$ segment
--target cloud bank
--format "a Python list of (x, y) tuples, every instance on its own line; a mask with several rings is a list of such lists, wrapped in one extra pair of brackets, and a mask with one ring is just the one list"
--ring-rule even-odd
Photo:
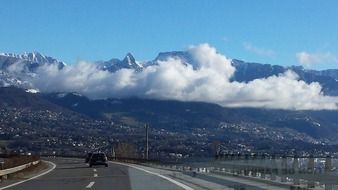
[(304, 51), (296, 53), (296, 58), (299, 63), (307, 67), (309, 67), (314, 64), (327, 63), (338, 63), (338, 59), (335, 55), (330, 52), (315, 53), (311, 53)]
[(164, 61), (159, 61), (157, 65), (149, 66), (140, 72), (136, 72), (130, 69), (121, 69), (114, 73), (97, 69), (95, 64), (83, 61), (76, 64), (67, 66), (60, 70), (56, 66), (50, 65), (42, 66), (37, 72), (37, 77), (32, 82), (34, 86), (43, 92), (77, 92), (87, 96), (93, 99), (99, 99), (112, 97), (117, 98), (133, 97), (176, 100), (185, 101), (200, 101), (214, 103), (228, 107), (254, 107), (299, 110), (309, 109), (313, 110), (324, 109), (337, 109), (337, 97), (324, 96), (321, 91), (321, 86), (317, 83), (308, 84), (303, 81), (298, 80), (298, 76), (294, 73), (290, 71), (278, 76), (273, 76), (262, 79), (257, 79), (247, 83), (239, 82), (233, 82), (230, 80), (236, 70), (231, 64), (231, 60), (220, 54), (214, 48), (207, 44), (196, 45), (189, 47), (187, 51), (194, 59), (194, 66), (183, 64), (179, 58), (170, 58)]

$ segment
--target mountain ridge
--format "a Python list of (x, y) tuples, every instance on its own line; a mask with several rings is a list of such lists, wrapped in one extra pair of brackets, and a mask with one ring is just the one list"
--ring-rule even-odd
[[(288, 67), (277, 65), (266, 64), (247, 62), (240, 60), (232, 59), (231, 63), (236, 69), (231, 81), (248, 82), (257, 79), (270, 77), (270, 76), (282, 74), (288, 70), (291, 70), (299, 76), (299, 80), (303, 80), (307, 83), (318, 82), (322, 87), (324, 95), (338, 96), (338, 69), (331, 69), (318, 71), (305, 69), (301, 66), (288, 66)], [(31, 86), (27, 83), (27, 79), (35, 75), (35, 71), (40, 67), (44, 65), (56, 65), (60, 70), (67, 66), (65, 63), (56, 59), (37, 52), (18, 54), (8, 53), (0, 53), (0, 86), (13, 86), (28, 88)], [(132, 69), (139, 72), (147, 67), (158, 64), (159, 62), (164, 61), (170, 58), (176, 59), (180, 59), (184, 65), (191, 64), (195, 70), (196, 67), (195, 61), (187, 51), (173, 51), (169, 52), (160, 52), (156, 57), (156, 58), (150, 61), (138, 62), (131, 53), (127, 53), (125, 57), (122, 59), (113, 58), (107, 61), (100, 61), (94, 62), (97, 66), (98, 69), (111, 72), (115, 72), (122, 69)], [(20, 65), (22, 69), (21, 73), (11, 73), (11, 66), (16, 65), (16, 64)]]
[(96, 120), (100, 120), (138, 127), (146, 123), (159, 130), (163, 129), (171, 131), (183, 131), (187, 133), (193, 129), (204, 129), (212, 131), (218, 129), (227, 128), (230, 130), (239, 130), (238, 133), (254, 135), (244, 131), (258, 129), (262, 132), (255, 134), (260, 135), (267, 133), (263, 131), (278, 131), (274, 138), (278, 138), (278, 133), (288, 138), (302, 140), (305, 142), (315, 144), (321, 143), (330, 144), (334, 144), (338, 143), (338, 121), (336, 117), (337, 111), (299, 111), (273, 110), (258, 108), (225, 108), (216, 104), (200, 102), (186, 102), (170, 100), (156, 100), (136, 98), (132, 98), (97, 100), (92, 100), (74, 93), (44, 93), (30, 94), (21, 89), (12, 87), (0, 88), (0, 98), (3, 100), (0, 106), (22, 108), (30, 107), (37, 110), (53, 110), (57, 112), (72, 113)]

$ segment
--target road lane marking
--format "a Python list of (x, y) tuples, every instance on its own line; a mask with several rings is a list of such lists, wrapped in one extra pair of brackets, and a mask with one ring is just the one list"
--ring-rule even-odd
[(56, 166), (53, 162), (47, 161), (43, 161), (46, 162), (52, 165), (52, 168), (40, 174), (25, 180), (17, 182), (18, 183), (14, 183), (10, 185), (3, 187), (0, 188), (0, 190), (6, 189), (20, 184), (26, 182), (37, 178), (47, 174), (52, 171), (56, 168)]
[(98, 174), (96, 173), (94, 173), (94, 177), (98, 177)]
[(97, 170), (95, 169), (92, 170), (95, 172), (97, 172)]
[(96, 183), (92, 181), (93, 182), (90, 182), (86, 187), (86, 188), (90, 188)]
[(143, 168), (135, 166), (136, 165), (131, 165), (123, 163), (109, 161), (112, 162), (110, 163), (122, 165), (143, 171), (150, 174), (157, 176), (166, 180), (173, 183), (178, 186), (186, 190), (194, 190), (194, 189), (182, 183), (165, 176), (151, 171), (149, 171)]

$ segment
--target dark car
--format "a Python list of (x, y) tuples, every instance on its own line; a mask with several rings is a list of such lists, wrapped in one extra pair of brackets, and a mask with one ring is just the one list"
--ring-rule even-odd
[(89, 154), (88, 152), (85, 159), (85, 163), (88, 163), (93, 153), (89, 152)]
[(103, 153), (93, 153), (89, 161), (89, 167), (92, 167), (94, 165), (106, 165), (104, 166), (108, 167), (108, 164), (106, 155)]

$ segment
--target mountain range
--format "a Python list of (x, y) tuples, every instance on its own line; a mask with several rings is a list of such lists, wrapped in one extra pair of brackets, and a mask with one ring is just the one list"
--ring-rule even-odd
[[(288, 70), (291, 70), (299, 75), (299, 80), (302, 80), (308, 83), (317, 82), (321, 85), (324, 95), (329, 95), (334, 96), (338, 95), (338, 69), (321, 70), (321, 71), (305, 69), (301, 66), (291, 66), (287, 67), (276, 65), (266, 64), (247, 62), (235, 59), (230, 62), (236, 69), (231, 81), (248, 82), (257, 79), (266, 78), (270, 76), (282, 74)], [(65, 63), (49, 56), (46, 56), (38, 52), (34, 52), (32, 53), (17, 54), (9, 53), (0, 53), (0, 86), (14, 86), (28, 89), (32, 87), (27, 79), (35, 76), (38, 68), (45, 65), (53, 65), (62, 70), (66, 65)], [(138, 72), (149, 66), (158, 64), (159, 62), (164, 61), (170, 58), (179, 58), (183, 64), (190, 64), (194, 66), (194, 60), (189, 53), (182, 51), (175, 51), (171, 52), (161, 52), (154, 60), (142, 62), (138, 62), (130, 52), (122, 60), (115, 58), (113, 58), (107, 61), (96, 61), (97, 69), (104, 70), (111, 72), (115, 72), (121, 69), (132, 69)]]
[[(30, 93), (15, 87), (2, 87), (0, 91), (0, 114), (5, 117), (0, 121), (1, 131), (14, 126), (21, 134), (27, 130), (27, 125), (36, 135), (40, 131), (52, 131), (54, 135), (73, 132), (75, 136), (87, 136), (89, 132), (94, 137), (101, 134), (92, 133), (104, 124), (113, 136), (117, 129), (131, 129), (123, 135), (130, 137), (140, 134), (134, 134), (133, 130), (142, 130), (144, 124), (150, 124), (153, 135), (162, 134), (167, 138), (172, 138), (172, 134), (182, 134), (186, 140), (179, 143), (186, 146), (191, 145), (198, 146), (197, 142), (209, 143), (217, 140), (230, 146), (245, 144), (255, 151), (271, 151), (275, 152), (296, 150), (301, 151), (313, 151), (315, 146), (322, 151), (336, 151), (338, 142), (338, 126), (337, 111), (299, 111), (275, 110), (252, 108), (226, 108), (215, 104), (199, 102), (185, 102), (169, 100), (151, 100), (136, 98), (117, 99), (113, 98), (102, 100), (91, 100), (86, 97), (76, 93)], [(13, 131), (5, 135), (7, 139), (15, 141), (17, 132)], [(45, 132), (41, 137), (50, 136), (49, 132)], [(125, 141), (124, 137), (119, 137), (118, 141)], [(113, 127), (109, 127), (108, 123), (114, 123)], [(191, 144), (192, 139), (196, 143)], [(14, 115), (9, 115), (12, 111)]]
[[(46, 65), (52, 65), (61, 70), (67, 67), (65, 63), (54, 58), (36, 52), (19, 55), (0, 53), (0, 106), (6, 111), (2, 114), (6, 115), (7, 109), (16, 111), (21, 110), (30, 110), (31, 118), (35, 118), (34, 113), (37, 109), (41, 113), (52, 110), (56, 113), (63, 113), (63, 119), (68, 114), (74, 115), (74, 124), (81, 118), (95, 122), (101, 120), (129, 126), (138, 127), (148, 123), (160, 133), (162, 130), (179, 132), (184, 135), (190, 136), (195, 138), (194, 134), (207, 134), (206, 142), (211, 139), (222, 140), (227, 139), (239, 143), (250, 142), (253, 146), (259, 144), (256, 148), (270, 144), (277, 143), (279, 147), (285, 146), (284, 148), (292, 147), (294, 142), (316, 145), (333, 145), (338, 144), (338, 121), (336, 116), (338, 112), (334, 110), (304, 111), (298, 111), (257, 108), (226, 108), (213, 103), (166, 100), (144, 99), (135, 97), (125, 98), (90, 99), (76, 92), (68, 92), (36, 93), (40, 89), (32, 89), (29, 79), (36, 77), (38, 69)], [(338, 70), (326, 70), (320, 71), (304, 69), (300, 66), (285, 67), (276, 65), (244, 62), (240, 60), (233, 59), (231, 63), (236, 69), (231, 81), (248, 82), (253, 80), (281, 74), (290, 69), (299, 75), (299, 80), (320, 83), (324, 94), (329, 95), (338, 95)], [(104, 71), (115, 72), (122, 69), (131, 69), (140, 72), (151, 65), (155, 65), (170, 58), (179, 58), (183, 64), (190, 64), (195, 67), (194, 60), (189, 53), (182, 51), (160, 53), (154, 60), (139, 63), (130, 52), (121, 60), (116, 58), (106, 61), (99, 61), (95, 62), (97, 68)], [(30, 126), (35, 121), (23, 119), (18, 126), (22, 124)], [(67, 125), (67, 130), (72, 130), (73, 125)], [(53, 123), (58, 118), (53, 118), (49, 123)]]

